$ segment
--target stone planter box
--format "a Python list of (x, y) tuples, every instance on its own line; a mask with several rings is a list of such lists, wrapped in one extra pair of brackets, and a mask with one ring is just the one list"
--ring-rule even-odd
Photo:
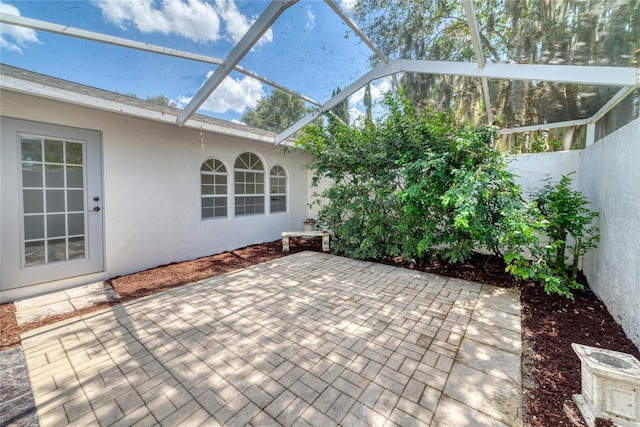
[(305, 232), (306, 231), (315, 231), (316, 229), (316, 220), (312, 219), (308, 219), (303, 222)]
[(596, 418), (610, 419), (616, 426), (631, 427), (640, 427), (640, 362), (634, 357), (629, 354), (577, 344), (571, 344), (581, 361), (582, 394), (574, 395), (574, 399), (589, 427), (594, 427)]

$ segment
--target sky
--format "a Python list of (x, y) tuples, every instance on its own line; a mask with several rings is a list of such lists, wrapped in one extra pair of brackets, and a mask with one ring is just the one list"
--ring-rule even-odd
[[(1, 0), (0, 9), (3, 13), (12, 14), (203, 55), (223, 60), (269, 3), (264, 0), (87, 0), (81, 1)], [(2, 24), (0, 28), (0, 62), (25, 69), (95, 87), (141, 98), (164, 95), (181, 107), (185, 106), (215, 69), (215, 65), (134, 50), (116, 46)], [(322, 0), (301, 0), (286, 10), (247, 55), (239, 65), (320, 102), (328, 100), (335, 89), (345, 87), (368, 71), (371, 51)], [(240, 121), (242, 114), (271, 92), (271, 87), (237, 72), (232, 72), (201, 108), (200, 113), (231, 121)], [(349, 98), (352, 119), (364, 111), (362, 90)], [(388, 79), (374, 82), (372, 93), (374, 100), (390, 87)], [(348, 11), (352, 0), (340, 0), (343, 10)]]

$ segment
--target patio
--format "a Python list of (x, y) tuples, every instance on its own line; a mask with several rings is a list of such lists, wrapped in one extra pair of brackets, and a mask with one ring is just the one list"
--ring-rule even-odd
[(41, 425), (218, 425), (493, 425), (522, 425), (520, 303), (517, 291), (313, 252), (303, 252), (45, 327), (23, 334), (22, 342)]

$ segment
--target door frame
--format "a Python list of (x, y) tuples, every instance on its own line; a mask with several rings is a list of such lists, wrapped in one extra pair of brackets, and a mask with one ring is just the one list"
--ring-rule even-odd
[[(0, 232), (2, 237), (0, 244), (0, 291), (4, 292), (35, 285), (64, 280), (70, 278), (105, 272), (104, 202), (102, 132), (99, 131), (2, 116), (0, 130), (1, 134), (0, 147)], [(21, 154), (20, 135), (35, 135), (73, 141), (83, 141), (85, 145), (84, 187), (85, 191), (84, 209), (85, 213), (85, 249), (86, 257), (75, 260), (71, 260), (35, 266), (23, 267), (24, 245), (24, 230), (23, 226)], [(94, 207), (93, 197), (99, 197), (100, 211), (96, 212), (89, 210)]]

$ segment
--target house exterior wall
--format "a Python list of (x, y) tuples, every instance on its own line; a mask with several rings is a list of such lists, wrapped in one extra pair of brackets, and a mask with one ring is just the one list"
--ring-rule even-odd
[[(187, 260), (249, 245), (279, 239), (282, 231), (302, 229), (302, 222), (308, 215), (308, 171), (301, 167), (307, 160), (303, 154), (295, 152), (284, 154), (274, 145), (211, 133), (200, 134), (198, 130), (183, 128), (2, 90), (1, 115), (9, 117), (94, 130), (102, 132), (104, 185), (105, 272), (8, 291), (1, 289), (3, 301), (93, 282), (172, 262)], [(229, 214), (233, 213), (233, 167), (237, 156), (246, 151), (256, 153), (263, 162), (267, 192), (269, 170), (276, 165), (282, 166), (287, 172), (287, 212), (202, 220), (200, 202), (200, 166), (207, 158), (216, 157), (225, 164), (229, 178), (228, 196)], [(0, 212), (14, 207), (0, 205)]]
[(584, 260), (583, 267), (591, 288), (605, 304), (614, 318), (623, 328), (627, 336), (640, 348), (640, 119), (639, 118), (593, 144), (585, 149), (581, 165), (580, 189), (592, 204), (592, 209), (599, 212), (600, 242), (598, 248), (587, 253)]

